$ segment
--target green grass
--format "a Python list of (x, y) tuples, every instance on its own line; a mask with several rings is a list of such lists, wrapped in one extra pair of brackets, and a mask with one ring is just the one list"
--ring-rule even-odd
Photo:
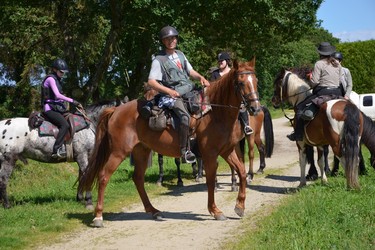
[(256, 218), (249, 218), (243, 221), (243, 228), (244, 232), (239, 239), (226, 245), (224, 249), (354, 249), (375, 249), (375, 171), (368, 169), (368, 175), (360, 177), (361, 191), (347, 191), (346, 184), (342, 171), (338, 177), (329, 177), (329, 185), (322, 185), (319, 180), (286, 199), (282, 201), (282, 204), (276, 208), (272, 207), (265, 208), (264, 216)]
[[(18, 162), (9, 182), (8, 193), (12, 208), (8, 209), (0, 208), (0, 249), (24, 249), (34, 247), (42, 243), (54, 242), (61, 234), (83, 228), (90, 224), (93, 217), (92, 212), (87, 211), (82, 204), (75, 202), (76, 186), (74, 186), (78, 173), (78, 165), (65, 163), (59, 164), (46, 164), (30, 160), (28, 166)], [(131, 178), (134, 169), (126, 160), (117, 170), (112, 177), (106, 189), (105, 213), (118, 213), (122, 207), (135, 203), (141, 203), (140, 199)], [(177, 182), (177, 171), (173, 158), (168, 157), (164, 158), (165, 175), (163, 187), (159, 187), (156, 183), (158, 176), (157, 158), (156, 153), (153, 158), (153, 166), (148, 169), (145, 178), (146, 182), (145, 186), (150, 198), (167, 192), (175, 187)], [(191, 165), (182, 164), (181, 169), (184, 181), (193, 181)], [(93, 200), (96, 201), (97, 190), (93, 192)]]

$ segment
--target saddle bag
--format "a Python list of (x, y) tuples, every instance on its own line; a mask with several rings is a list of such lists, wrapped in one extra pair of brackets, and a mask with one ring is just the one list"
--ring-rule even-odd
[(151, 112), (152, 112), (152, 114), (149, 119), (149, 128), (155, 131), (160, 131), (164, 130), (167, 126), (167, 118), (164, 111), (156, 106), (154, 106)]

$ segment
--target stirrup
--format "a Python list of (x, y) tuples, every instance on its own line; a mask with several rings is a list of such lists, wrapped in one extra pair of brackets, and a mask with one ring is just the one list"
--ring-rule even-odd
[(183, 152), (182, 159), (183, 163), (189, 163), (189, 164), (197, 162), (196, 161), (196, 157), (194, 153), (192, 151), (188, 150), (184, 153)]
[(245, 135), (249, 135), (253, 134), (253, 129), (249, 126), (247, 124), (244, 128), (244, 131)]

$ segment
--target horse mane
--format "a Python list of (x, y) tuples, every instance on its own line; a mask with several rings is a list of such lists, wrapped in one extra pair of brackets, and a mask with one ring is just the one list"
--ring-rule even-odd
[(227, 92), (228, 92), (228, 84), (232, 84), (232, 78), (233, 80), (235, 73), (236, 75), (236, 70), (232, 68), (229, 72), (213, 82), (212, 81), (210, 85), (207, 89), (206, 95), (207, 95), (211, 103), (220, 103), (227, 102), (226, 98), (229, 96)]

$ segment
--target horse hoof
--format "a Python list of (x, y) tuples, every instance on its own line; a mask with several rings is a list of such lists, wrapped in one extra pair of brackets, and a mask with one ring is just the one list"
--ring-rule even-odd
[(178, 181), (177, 186), (179, 187), (183, 187), (184, 185), (182, 181)]
[(264, 169), (259, 168), (256, 173), (258, 175), (264, 174)]
[(251, 185), (251, 184), (253, 180), (249, 178), (247, 180), (247, 185)]
[(94, 211), (94, 208), (93, 204), (87, 204), (85, 207), (86, 209), (90, 211)]
[(92, 225), (93, 227), (100, 228), (104, 227), (103, 222), (103, 218), (101, 217), (97, 217), (99, 218), (94, 218), (93, 221)]
[(242, 218), (244, 215), (244, 209), (241, 208), (236, 206), (234, 210), (238, 216)]
[(317, 180), (318, 179), (318, 175), (316, 174), (309, 175), (309, 173), (306, 177), (306, 180), (311, 181)]
[(160, 211), (158, 212), (157, 212), (152, 215), (153, 219), (159, 221), (163, 220), (164, 217)]
[(227, 220), (227, 217), (222, 213), (218, 213), (220, 214), (214, 215), (214, 217), (215, 219), (221, 221)]
[(157, 182), (157, 186), (161, 187), (162, 186), (162, 182), (158, 181)]
[(203, 182), (203, 178), (202, 177), (198, 177), (194, 180), (198, 183), (202, 183)]
[(232, 186), (231, 189), (232, 192), (237, 192), (238, 190), (238, 186)]

